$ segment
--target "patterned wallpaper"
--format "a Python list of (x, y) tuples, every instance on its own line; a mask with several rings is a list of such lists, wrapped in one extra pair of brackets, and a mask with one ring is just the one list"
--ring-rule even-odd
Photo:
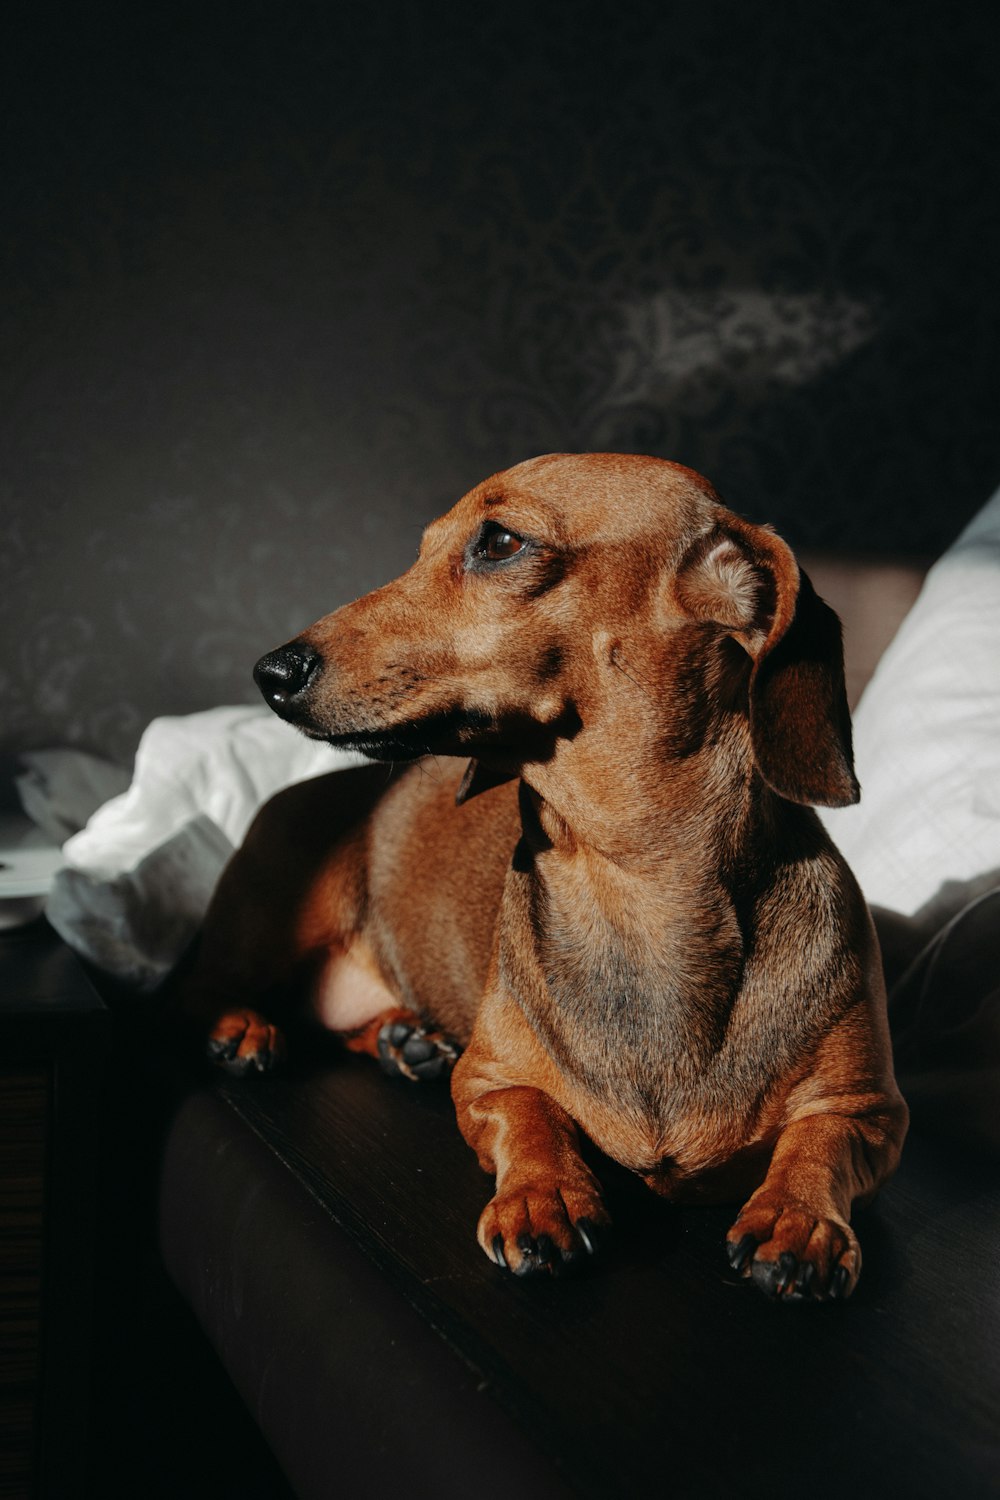
[(2, 53), (13, 150), (5, 170), (0, 598), (0, 749), (69, 742), (126, 760), (151, 716), (253, 698), (252, 661), (314, 618), (398, 571), (412, 558), (422, 525), (485, 474), (537, 452), (600, 447), (655, 452), (702, 468), (733, 505), (810, 548), (923, 553), (942, 548), (999, 481), (997, 7), (974, 4), (761, 5), (734, 0), (593, 4), (291, 3), (41, 6), (15, 0)]

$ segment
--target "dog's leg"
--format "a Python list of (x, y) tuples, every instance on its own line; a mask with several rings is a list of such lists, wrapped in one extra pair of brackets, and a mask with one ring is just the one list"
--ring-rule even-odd
[[(283, 1031), (270, 1013), (283, 982), (293, 971), (294, 956), (278, 938), (265, 938), (266, 928), (261, 920), (257, 937), (245, 926), (230, 928), (224, 904), (227, 892), (223, 892), (210, 928), (202, 934), (192, 960), (172, 983), (168, 1003), (169, 1011), (182, 1026), (193, 1028), (203, 1037), (206, 1055), (224, 1070), (238, 1076), (269, 1071), (285, 1056)], [(232, 881), (238, 882), (239, 870), (235, 870)]]
[(471, 1047), (457, 1063), (452, 1086), (460, 1129), (479, 1157), (481, 1167), (496, 1177), (496, 1194), (479, 1218), (478, 1241), (489, 1257), (519, 1275), (541, 1270), (551, 1271), (594, 1253), (610, 1222), (596, 1178), (580, 1157), (578, 1129), (569, 1115), (543, 1090), (522, 1085), (499, 1087), (487, 1077), (494, 1069), (483, 1070)]
[(281, 1005), (282, 985), (293, 973), (296, 957), (291, 941), (291, 926), (272, 922), (271, 904), (257, 891), (252, 862), (239, 850), (223, 873), (204, 927), (196, 943), (169, 981), (165, 996), (164, 1020), (196, 1033), (210, 1061), (236, 1076), (270, 1071), (285, 1055), (285, 1041), (272, 1010)]
[[(228, 1071), (239, 1074), (269, 1071), (285, 1052), (282, 1034), (269, 1011), (302, 1003), (308, 975), (350, 946), (357, 928), (363, 881), (363, 861), (355, 852), (361, 822), (385, 790), (386, 773), (383, 767), (362, 767), (337, 772), (286, 788), (261, 809), (241, 846), (224, 871), (212, 901), (194, 957), (174, 986), (173, 1009), (206, 1036), (208, 1056)], [(358, 1028), (393, 1002), (384, 985), (373, 983), (358, 994), (358, 986), (342, 985), (332, 1001), (328, 998), (321, 1020), (333, 1030)]]
[(764, 1182), (747, 1203), (727, 1235), (727, 1251), (731, 1266), (747, 1275), (769, 1296), (796, 1299), (841, 1299), (853, 1292), (861, 1267), (861, 1251), (849, 1221), (853, 1202), (869, 1200), (897, 1163), (906, 1124), (906, 1105), (888, 1099), (859, 1115), (817, 1113), (792, 1121), (779, 1135)]

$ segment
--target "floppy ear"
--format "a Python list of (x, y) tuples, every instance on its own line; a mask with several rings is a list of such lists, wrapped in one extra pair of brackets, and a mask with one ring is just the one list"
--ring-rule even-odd
[(840, 621), (834, 612), (818, 597), (786, 544), (767, 528), (753, 526), (733, 516), (693, 544), (678, 570), (677, 595), (685, 610), (696, 619), (718, 623), (745, 648), (753, 662), (749, 684), (749, 725), (755, 761), (764, 780), (783, 798), (799, 803), (841, 807), (858, 801), (860, 793), (854, 771), (850, 716), (846, 696)]

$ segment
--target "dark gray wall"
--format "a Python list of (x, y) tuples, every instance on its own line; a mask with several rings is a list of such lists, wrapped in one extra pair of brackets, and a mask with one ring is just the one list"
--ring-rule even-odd
[(4, 102), (14, 124), (3, 186), (9, 250), (3, 294), (0, 688), (4, 747), (69, 741), (126, 759), (150, 716), (247, 698), (252, 661), (320, 614), (396, 572), (412, 558), (422, 524), (489, 471), (544, 450), (606, 447), (656, 452), (704, 469), (734, 505), (807, 545), (921, 552), (941, 548), (1000, 478), (996, 5), (671, 3), (563, 4), (68, 5), (53, 10), (38, 1), (6, 10)]

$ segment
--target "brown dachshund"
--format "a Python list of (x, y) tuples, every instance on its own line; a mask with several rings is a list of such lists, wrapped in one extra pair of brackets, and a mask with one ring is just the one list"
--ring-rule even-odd
[[(288, 788), (265, 807), (219, 884), (186, 993), (186, 1007), (210, 1029), (210, 1051), (234, 1071), (265, 1069), (283, 1048), (272, 1005), (306, 971), (316, 1016), (350, 1043), (413, 1077), (449, 1068), (460, 1129), (497, 1185), (477, 1231), (484, 1252), (516, 1273), (552, 1268), (590, 1254), (608, 1221), (598, 1182), (581, 1154), (580, 1134), (674, 1200), (746, 1201), (727, 1237), (730, 1262), (770, 1294), (792, 1299), (843, 1298), (855, 1287), (861, 1254), (849, 1221), (852, 1203), (868, 1201), (897, 1164), (908, 1115), (893, 1078), (878, 947), (863, 897), (809, 805), (856, 801), (839, 625), (776, 534), (731, 514), (698, 474), (655, 458), (592, 454), (539, 457), (484, 482), (426, 530), (417, 562), (399, 579), (330, 615), (258, 664), (255, 675), (269, 705), (308, 735), (410, 767), (363, 766)], [(463, 757), (454, 774), (436, 756)]]

